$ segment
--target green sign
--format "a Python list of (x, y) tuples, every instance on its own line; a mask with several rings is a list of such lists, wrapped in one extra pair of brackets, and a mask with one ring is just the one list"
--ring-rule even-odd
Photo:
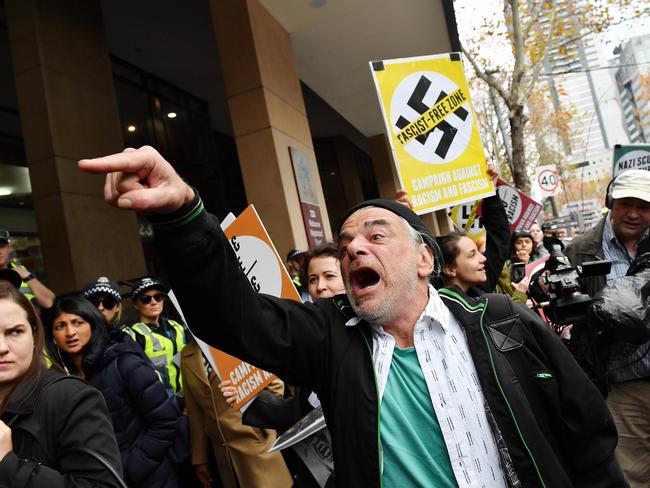
[(650, 145), (621, 145), (617, 144), (614, 148), (613, 155), (613, 163), (612, 176), (615, 177), (622, 172), (629, 169), (640, 169), (650, 171)]

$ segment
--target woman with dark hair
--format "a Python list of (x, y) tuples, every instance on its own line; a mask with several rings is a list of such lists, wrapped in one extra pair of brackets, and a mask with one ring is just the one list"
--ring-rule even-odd
[(33, 307), (24, 295), (10, 286), (0, 284), (0, 486), (22, 488), (56, 487), (79, 488), (120, 486), (121, 467), (119, 452), (104, 400), (99, 392), (77, 378), (63, 376), (58, 371), (45, 369), (42, 356), (44, 337), (40, 321)]
[(477, 297), (487, 292), (491, 292), (496, 284), (497, 273), (492, 269), (488, 280), (487, 261), (485, 256), (480, 253), (475, 242), (461, 232), (455, 232), (443, 236), (437, 237), (436, 241), (442, 253), (443, 265), (437, 285), (441, 287), (457, 286), (470, 296)]
[(81, 297), (65, 297), (55, 302), (50, 314), (46, 329), (49, 340), (50, 356), (56, 365), (67, 372), (84, 378), (104, 395), (111, 417), (124, 467), (125, 479), (130, 486), (147, 487), (179, 487), (170, 456), (170, 450), (176, 435), (177, 423), (180, 414), (175, 399), (169, 396), (158, 374), (133, 341), (120, 331), (108, 328), (105, 318), (93, 304)]
[(511, 236), (510, 247), (511, 256), (505, 263), (498, 281), (497, 290), (500, 293), (507, 294), (515, 301), (524, 304), (528, 303), (528, 286), (531, 278), (526, 276), (520, 277), (516, 277), (513, 272), (513, 266), (518, 262), (521, 267), (540, 258), (535, 250), (535, 246), (533, 237), (528, 231), (517, 231)]
[[(479, 250), (477, 243), (461, 232), (453, 232), (435, 239), (441, 251), (443, 262), (440, 277), (434, 280), (434, 285), (438, 288), (456, 285), (472, 298), (494, 291), (498, 281), (500, 273), (508, 256), (507, 246), (510, 236), (510, 224), (501, 200), (497, 193), (493, 196), (483, 199), (481, 207), (481, 222), (486, 231), (484, 253)], [(497, 185), (498, 172), (495, 166), (491, 164), (488, 167), (488, 173), (496, 189)]]

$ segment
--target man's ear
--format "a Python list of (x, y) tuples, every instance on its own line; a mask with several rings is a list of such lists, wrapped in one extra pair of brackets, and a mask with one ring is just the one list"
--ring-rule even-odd
[(427, 278), (433, 273), (434, 269), (434, 259), (433, 252), (429, 246), (423, 243), (419, 248), (418, 272), (418, 276), (422, 278)]

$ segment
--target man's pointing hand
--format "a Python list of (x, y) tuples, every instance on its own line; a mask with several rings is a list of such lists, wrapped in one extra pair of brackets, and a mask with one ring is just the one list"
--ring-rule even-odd
[(174, 169), (156, 150), (149, 146), (144, 146), (138, 149), (127, 148), (123, 152), (107, 156), (91, 159), (84, 159), (78, 162), (80, 170), (92, 173), (105, 173), (104, 197), (107, 203), (122, 209), (131, 209), (143, 214), (162, 214), (174, 212), (184, 204), (191, 202), (194, 197), (194, 193), (191, 187), (184, 182)]

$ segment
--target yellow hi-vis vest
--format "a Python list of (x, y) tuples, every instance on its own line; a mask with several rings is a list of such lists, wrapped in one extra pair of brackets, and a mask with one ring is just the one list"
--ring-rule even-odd
[(123, 329), (132, 339), (137, 341), (136, 334), (141, 335), (145, 341), (144, 353), (150, 360), (153, 364), (154, 368), (161, 374), (164, 383), (169, 383), (176, 394), (182, 390), (182, 380), (180, 368), (174, 364), (173, 357), (185, 347), (183, 326), (172, 320), (168, 320), (169, 325), (175, 330), (175, 342), (164, 335), (154, 332), (147, 324), (140, 322)]
[[(25, 295), (30, 301), (34, 301), (35, 297), (27, 281), (22, 281), (19, 291)], [(8, 266), (9, 269), (26, 269), (24, 266), (20, 265), (13, 261), (11, 261)]]

